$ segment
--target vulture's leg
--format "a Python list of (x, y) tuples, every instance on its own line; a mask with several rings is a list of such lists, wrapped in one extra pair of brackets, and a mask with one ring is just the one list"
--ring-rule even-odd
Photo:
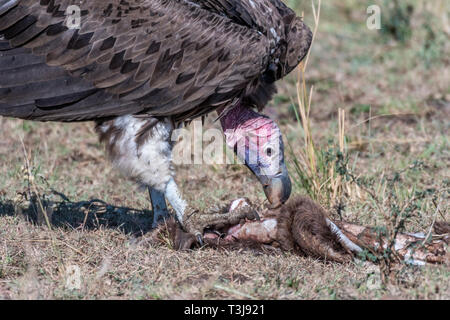
[[(152, 226), (155, 227), (162, 219), (168, 215), (165, 197), (166, 197), (166, 190), (174, 174), (171, 158), (172, 148), (171, 136), (173, 129), (173, 125), (170, 119), (147, 118), (128, 116), (122, 116), (114, 119), (98, 123), (96, 129), (99, 134), (101, 141), (105, 143), (108, 154), (114, 166), (120, 170), (126, 176), (137, 182), (141, 185), (148, 188), (154, 214), (153, 222)], [(174, 207), (178, 214), (179, 210)]]
[[(105, 143), (112, 162), (121, 172), (141, 185), (150, 188), (150, 194), (155, 214), (155, 222), (158, 222), (159, 215), (164, 215), (165, 196), (175, 212), (176, 218), (186, 231), (196, 236), (200, 241), (204, 230), (213, 218), (199, 218), (205, 216), (190, 206), (182, 197), (174, 179), (174, 171), (172, 163), (172, 132), (174, 128), (173, 123), (169, 118), (162, 118), (124, 116), (98, 123), (96, 129), (100, 136), (100, 140)], [(247, 217), (246, 211), (233, 215), (232, 219), (236, 220), (238, 215), (243, 218)], [(220, 218), (226, 219), (227, 212)]]
[(153, 221), (152, 228), (156, 228), (158, 224), (165, 220), (165, 219), (169, 217), (169, 214), (167, 208), (166, 201), (164, 193), (152, 188), (153, 187), (148, 187), (150, 198), (152, 204), (153, 216)]

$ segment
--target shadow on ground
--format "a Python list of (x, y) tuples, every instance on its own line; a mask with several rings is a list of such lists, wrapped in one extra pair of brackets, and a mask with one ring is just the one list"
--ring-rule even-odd
[(119, 229), (125, 233), (137, 235), (143, 234), (151, 230), (153, 218), (153, 211), (149, 210), (142, 210), (131, 208), (111, 205), (101, 200), (95, 199), (88, 201), (73, 202), (68, 200), (63, 194), (59, 194), (64, 201), (51, 201), (41, 198), (39, 202), (35, 196), (31, 201), (23, 201), (19, 204), (12, 200), (4, 200), (0, 199), (0, 216), (19, 216), (24, 218), (31, 223), (40, 225), (46, 224), (46, 220), (43, 208), (47, 214), (52, 226), (74, 229), (88, 229), (92, 230), (104, 227), (114, 229)]

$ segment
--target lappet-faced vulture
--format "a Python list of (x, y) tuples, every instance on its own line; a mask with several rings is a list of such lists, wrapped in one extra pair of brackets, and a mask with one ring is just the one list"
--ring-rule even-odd
[[(215, 111), (219, 113), (227, 144), (234, 150), (261, 182), (268, 200), (276, 206), (285, 202), (290, 195), (291, 185), (284, 161), (283, 142), (277, 125), (270, 119), (258, 113), (267, 103), (275, 92), (274, 82), (291, 72), (307, 54), (312, 38), (311, 30), (280, 0), (0, 0), (0, 115), (38, 121), (94, 121), (100, 138), (105, 144), (114, 165), (129, 177), (148, 187), (155, 213), (155, 222), (166, 213), (165, 197), (172, 206), (179, 221), (183, 223), (183, 217), (195, 211), (183, 200), (173, 178), (171, 133), (179, 124)], [(185, 225), (187, 231), (200, 234), (200, 230)], [(244, 139), (243, 148), (235, 148)]]

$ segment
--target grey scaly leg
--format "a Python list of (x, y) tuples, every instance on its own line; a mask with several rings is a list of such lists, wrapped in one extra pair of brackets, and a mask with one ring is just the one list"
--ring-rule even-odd
[(203, 230), (200, 226), (197, 230), (197, 228), (189, 228), (186, 224), (186, 215), (190, 216), (196, 212), (196, 210), (193, 210), (182, 197), (175, 180), (171, 177), (166, 187), (165, 191), (165, 195), (168, 201), (173, 208), (175, 212), (176, 217), (178, 221), (183, 227), (186, 231), (194, 235), (201, 246), (203, 246)]
[(168, 212), (166, 203), (164, 193), (160, 192), (155, 189), (148, 187), (153, 213), (153, 219), (152, 228), (156, 228), (157, 227), (159, 223), (163, 222), (165, 219), (169, 217), (169, 213)]

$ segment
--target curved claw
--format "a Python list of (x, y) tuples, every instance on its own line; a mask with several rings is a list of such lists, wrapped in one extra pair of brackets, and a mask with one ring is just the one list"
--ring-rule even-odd
[(254, 209), (250, 207), (244, 207), (241, 212), (236, 212), (235, 214), (241, 218), (244, 218), (249, 220), (260, 221), (261, 219), (257, 211)]
[(254, 218), (253, 216), (254, 220), (259, 221), (261, 221), (261, 219), (257, 211), (255, 209), (253, 212)]
[(198, 232), (195, 236), (198, 243), (201, 247), (204, 246), (203, 235)]

